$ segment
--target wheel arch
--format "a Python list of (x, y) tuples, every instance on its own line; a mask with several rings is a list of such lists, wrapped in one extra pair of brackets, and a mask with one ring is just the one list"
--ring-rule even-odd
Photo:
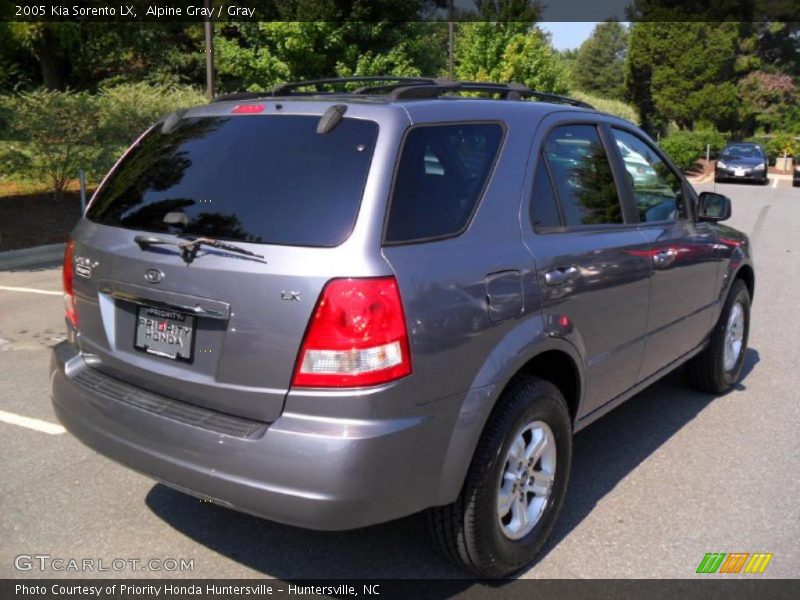
[(755, 278), (754, 270), (750, 264), (744, 263), (740, 267), (736, 272), (733, 279), (741, 279), (745, 284), (747, 286), (751, 302), (752, 302), (754, 296)]
[(493, 411), (507, 390), (523, 377), (528, 376), (540, 377), (556, 385), (565, 397), (573, 426), (578, 415), (585, 385), (585, 377), (582, 358), (574, 345), (562, 338), (545, 336), (532, 343), (526, 352), (518, 353), (495, 379), (494, 384), (473, 387), (467, 394), (456, 421), (442, 467), (438, 496), (439, 504), (447, 504), (457, 499), (479, 440)]
[(577, 417), (583, 385), (578, 365), (571, 355), (562, 349), (550, 349), (539, 353), (534, 356), (523, 365), (503, 388), (497, 399), (519, 379), (526, 376), (539, 377), (555, 385), (561, 392), (565, 398), (573, 424)]

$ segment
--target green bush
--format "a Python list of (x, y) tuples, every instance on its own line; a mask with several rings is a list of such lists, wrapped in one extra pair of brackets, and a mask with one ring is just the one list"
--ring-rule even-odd
[(783, 156), (785, 151), (788, 157), (800, 156), (800, 140), (798, 140), (796, 135), (786, 132), (779, 132), (771, 135), (759, 135), (748, 138), (746, 141), (758, 144), (764, 149), (770, 164), (775, 164), (775, 159)]
[(765, 149), (769, 157), (773, 160), (776, 158), (783, 157), (785, 153), (789, 157), (797, 156), (800, 152), (800, 141), (792, 134), (784, 132), (779, 132), (772, 136), (766, 144)]
[(569, 94), (574, 98), (586, 102), (593, 106), (598, 110), (607, 113), (623, 118), (638, 125), (640, 121), (638, 113), (634, 107), (621, 101), (612, 99), (604, 98), (578, 91)]
[(97, 105), (95, 98), (86, 93), (60, 92), (42, 90), (5, 98), (2, 103), (12, 118), (8, 121), (4, 139), (0, 141), (0, 162), (4, 169), (3, 175), (16, 174), (28, 179), (48, 182), (57, 200), (61, 197), (69, 181), (74, 178), (79, 167), (90, 170), (96, 165), (100, 153), (96, 143), (98, 130)]
[(164, 86), (155, 87), (142, 82), (133, 84), (122, 84), (100, 90), (97, 97), (99, 113), (98, 117), (101, 123), (104, 143), (127, 146), (140, 134), (161, 117), (180, 108), (186, 108), (207, 102), (204, 95), (196, 89), (189, 86)]
[(99, 181), (126, 147), (139, 135), (162, 116), (180, 108), (185, 108), (205, 102), (204, 96), (194, 88), (187, 86), (153, 87), (143, 83), (120, 85), (103, 89), (96, 95), (69, 91), (59, 92), (43, 90), (11, 96), (0, 97), (0, 162), (3, 176), (12, 175), (36, 181), (47, 181), (52, 187), (56, 198), (60, 197), (70, 180), (75, 178), (79, 169), (85, 170), (91, 180)]
[(707, 145), (710, 146), (710, 158), (716, 158), (719, 152), (724, 148), (727, 143), (727, 136), (713, 129), (703, 129), (692, 132), (698, 139), (702, 146), (702, 157), (706, 156), (705, 155)]
[(690, 131), (677, 131), (660, 140), (659, 144), (663, 150), (667, 153), (676, 165), (683, 170), (687, 170), (694, 166), (697, 160), (703, 156), (705, 148), (699, 138)]
[(684, 170), (691, 169), (698, 160), (706, 156), (707, 146), (710, 145), (711, 149), (710, 154), (712, 158), (726, 145), (726, 139), (724, 135), (712, 129), (696, 131), (685, 130), (673, 132), (661, 139), (659, 145), (672, 159), (678, 167)]

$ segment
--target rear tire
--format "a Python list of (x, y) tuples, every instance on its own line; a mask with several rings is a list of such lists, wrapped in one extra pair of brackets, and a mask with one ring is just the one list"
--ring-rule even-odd
[(481, 436), (460, 495), (453, 504), (428, 510), (430, 529), (437, 546), (448, 559), (482, 577), (498, 578), (510, 575), (532, 561), (547, 539), (559, 514), (568, 483), (572, 449), (572, 424), (566, 403), (560, 391), (552, 383), (533, 377), (525, 377), (505, 391), (491, 415)]
[(747, 348), (750, 320), (750, 295), (747, 287), (741, 279), (735, 279), (731, 288), (719, 319), (712, 332), (707, 348), (688, 363), (687, 369), (692, 385), (701, 391), (719, 395), (729, 390), (740, 377)]

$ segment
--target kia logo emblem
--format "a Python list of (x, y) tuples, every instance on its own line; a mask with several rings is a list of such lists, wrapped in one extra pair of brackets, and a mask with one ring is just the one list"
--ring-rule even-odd
[(158, 283), (162, 281), (164, 277), (164, 273), (157, 269), (148, 269), (144, 275), (145, 280), (151, 283)]

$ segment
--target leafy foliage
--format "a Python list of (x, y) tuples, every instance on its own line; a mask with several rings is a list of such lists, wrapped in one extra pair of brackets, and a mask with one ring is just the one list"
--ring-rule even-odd
[(738, 28), (737, 23), (665, 23), (642, 22), (632, 25), (626, 73), (626, 82), (629, 95), (639, 110), (643, 124), (653, 132), (672, 120), (682, 129), (691, 129), (697, 119), (706, 119), (722, 129), (730, 129), (737, 119), (739, 101), (734, 79), (734, 65)]
[(771, 160), (784, 156), (792, 157), (800, 155), (800, 140), (796, 136), (786, 132), (780, 132), (768, 138), (764, 146), (767, 154)]
[(96, 164), (98, 153), (95, 140), (97, 130), (96, 107), (91, 96), (84, 92), (80, 93), (56, 92), (42, 90), (25, 94), (3, 101), (16, 117), (9, 125), (11, 140), (0, 145), (0, 159), (7, 169), (36, 179), (49, 181), (56, 199), (60, 198), (69, 180), (73, 178), (80, 166)]
[(591, 94), (618, 100), (625, 98), (624, 70), (628, 39), (627, 27), (614, 20), (598, 24), (590, 36), (579, 48), (575, 62), (572, 68), (572, 80), (577, 88)]
[[(729, 131), (735, 139), (767, 133), (762, 142), (776, 154), (795, 143), (791, 134), (800, 134), (800, 22), (757, 22), (748, 11), (752, 2), (722, 0), (700, 8), (692, 1), (632, 0), (629, 29), (617, 22), (600, 23), (579, 50), (554, 52), (547, 35), (534, 25), (542, 15), (542, 0), (474, 0), (478, 21), (457, 23), (455, 42), (456, 76), (463, 79), (518, 81), (541, 91), (572, 94), (604, 111), (640, 123), (654, 135), (675, 127), (690, 133), (675, 132), (663, 140), (687, 164), (704, 154), (710, 134), (715, 148), (722, 136), (704, 129)], [(2, 94), (34, 93), (0, 97), (0, 136), (2, 176), (14, 171), (48, 178), (56, 188), (77, 163), (98, 177), (133, 138), (162, 114), (204, 101), (195, 88), (204, 84), (203, 24), (180, 22), (116, 23), (76, 21), (59, 23), (0, 23), (0, 89)], [(419, 22), (419, 15), (446, 8), (447, 0), (293, 0), (271, 4), (266, 14), (273, 22), (215, 22), (215, 37), (218, 92), (267, 90), (282, 81), (349, 75), (442, 75), (446, 73), (447, 24), (435, 21)], [(51, 121), (65, 123), (61, 131), (33, 114), (22, 98), (39, 99), (62, 116)], [(78, 90), (59, 96), (34, 96), (40, 86), (52, 90)], [(740, 23), (728, 22), (740, 10)]]
[(714, 157), (726, 144), (725, 136), (715, 130), (688, 131), (684, 130), (674, 132), (661, 140), (659, 145), (672, 159), (679, 168), (687, 170), (693, 167), (698, 160), (706, 155), (707, 145), (711, 145), (711, 156)]
[(384, 74), (403, 75), (435, 74), (441, 71), (445, 55), (446, 29), (442, 23), (352, 23), (317, 22), (303, 22), (240, 23), (218, 26), (217, 46), (219, 82), (222, 89), (230, 91), (246, 89), (253, 91), (266, 91), (281, 81), (320, 78), (335, 76)]
[(532, 89), (559, 94), (568, 93), (567, 74), (552, 48), (546, 34), (527, 23), (506, 23), (478, 22), (460, 24), (457, 30), (456, 45), (456, 55), (458, 60), (455, 71), (458, 78), (470, 80), (508, 82), (513, 81), (522, 83)]
[(738, 91), (741, 98), (741, 112), (742, 120), (754, 127), (757, 123), (768, 131), (781, 125), (787, 115), (792, 113), (800, 96), (798, 89), (790, 75), (760, 71), (753, 71), (738, 82)]
[(79, 169), (84, 169), (93, 179), (99, 179), (111, 166), (120, 153), (143, 131), (165, 113), (204, 102), (204, 97), (193, 88), (174, 86), (169, 88), (155, 87), (141, 83), (122, 85), (105, 89), (100, 94), (92, 95), (85, 92), (39, 90), (0, 98), (0, 116), (4, 113), (13, 114), (13, 119), (7, 119), (5, 130), (0, 137), (0, 160), (4, 166), (4, 175), (13, 174), (26, 178), (49, 182), (56, 198), (60, 198), (70, 180), (74, 179)]
[(154, 86), (143, 83), (123, 84), (102, 89), (95, 99), (101, 139), (103, 143), (117, 148), (129, 146), (136, 137), (161, 117), (180, 108), (186, 108), (207, 102), (205, 96), (196, 89), (188, 86)]
[(610, 99), (592, 95), (584, 92), (571, 92), (571, 97), (588, 103), (600, 111), (620, 117), (639, 125), (639, 115), (634, 107), (619, 100)]

